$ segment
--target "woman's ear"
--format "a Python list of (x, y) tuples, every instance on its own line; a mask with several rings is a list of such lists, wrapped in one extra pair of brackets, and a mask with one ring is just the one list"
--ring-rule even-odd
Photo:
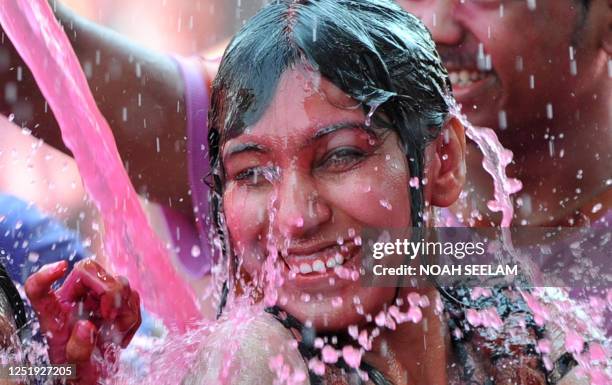
[(425, 197), (428, 204), (440, 207), (446, 207), (451, 205), (457, 200), (465, 182), (466, 171), (465, 162), (465, 147), (466, 149), (464, 126), (457, 118), (453, 117), (443, 126), (441, 134), (434, 142), (430, 144), (426, 150), (425, 176), (427, 179), (425, 186)]

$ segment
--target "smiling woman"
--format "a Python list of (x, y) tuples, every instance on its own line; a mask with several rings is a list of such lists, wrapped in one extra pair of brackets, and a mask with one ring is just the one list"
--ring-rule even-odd
[[(344, 384), (348, 383), (409, 384), (483, 383), (490, 379), (526, 384), (545, 384), (537, 357), (529, 356), (535, 330), (512, 322), (515, 338), (496, 351), (507, 370), (491, 370), (497, 363), (481, 355), (492, 356), (490, 342), (476, 333), (459, 337), (451, 344), (450, 319), (460, 319), (462, 310), (442, 301), (437, 288), (362, 287), (357, 279), (363, 255), (360, 235), (365, 228), (406, 228), (429, 226), (432, 206), (448, 206), (457, 199), (464, 181), (464, 127), (449, 112), (450, 82), (429, 34), (420, 21), (391, 2), (382, 0), (276, 1), (262, 9), (233, 39), (223, 57), (213, 89), (209, 125), (213, 219), (229, 272), (226, 293), (229, 297), (220, 324), (203, 347), (200, 364), (186, 383), (270, 384), (278, 383)], [(245, 306), (273, 313), (274, 317), (255, 311), (245, 316)], [(501, 315), (504, 319), (516, 316), (508, 310)], [(213, 341), (231, 341), (226, 348)]]

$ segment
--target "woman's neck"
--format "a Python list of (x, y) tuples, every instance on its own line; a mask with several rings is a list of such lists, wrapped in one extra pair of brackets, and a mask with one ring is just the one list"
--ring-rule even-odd
[[(449, 335), (447, 327), (441, 315), (436, 314), (434, 305), (438, 299), (438, 291), (432, 287), (418, 293), (429, 297), (430, 306), (421, 309), (423, 313), (423, 320), (416, 324), (409, 322), (397, 325), (396, 330), (384, 330), (373, 342), (373, 349), (365, 355), (364, 359), (379, 370), (395, 385), (440, 385), (447, 384), (446, 366), (448, 359)], [(400, 290), (400, 297), (404, 299), (413, 288), (405, 288)]]

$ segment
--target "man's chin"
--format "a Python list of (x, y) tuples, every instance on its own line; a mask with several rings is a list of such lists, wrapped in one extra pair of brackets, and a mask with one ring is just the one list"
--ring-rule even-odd
[(507, 127), (508, 116), (500, 106), (500, 101), (502, 93), (499, 81), (495, 75), (491, 73), (492, 74), (483, 79), (467, 85), (453, 85), (453, 96), (461, 108), (462, 113), (466, 115), (470, 123), (475, 126), (482, 127), (488, 127), (494, 129), (503, 129)]

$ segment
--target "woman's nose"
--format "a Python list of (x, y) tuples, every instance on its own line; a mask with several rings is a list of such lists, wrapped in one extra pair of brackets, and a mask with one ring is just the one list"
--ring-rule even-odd
[(290, 238), (306, 237), (311, 235), (317, 231), (319, 227), (329, 221), (332, 215), (332, 211), (329, 206), (319, 194), (313, 177), (308, 173), (297, 170), (292, 170), (285, 173), (281, 176), (278, 187), (276, 222), (276, 228), (283, 237)]

